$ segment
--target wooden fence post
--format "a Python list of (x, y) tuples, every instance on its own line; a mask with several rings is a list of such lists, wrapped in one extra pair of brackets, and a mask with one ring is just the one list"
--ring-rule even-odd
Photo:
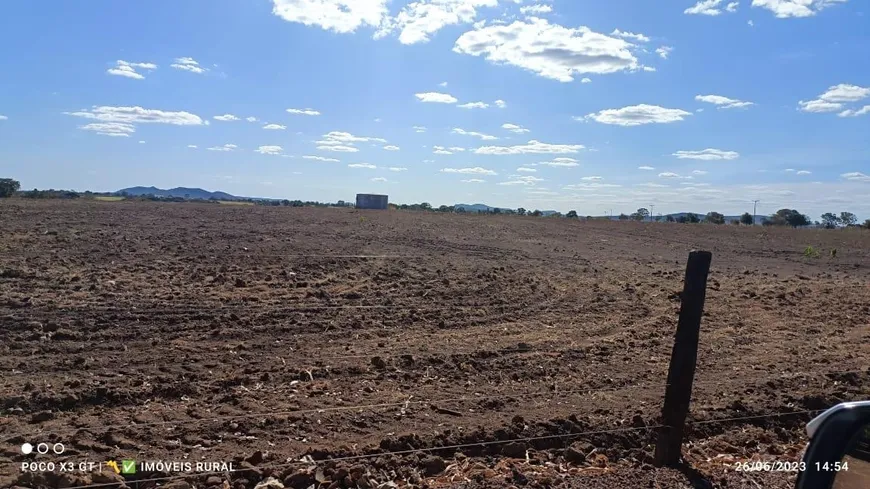
[(655, 461), (658, 466), (679, 464), (681, 455), (681, 447), (686, 417), (688, 413), (696, 365), (700, 326), (705, 299), (707, 280), (712, 257), (712, 253), (705, 251), (691, 251), (687, 263), (679, 317), (669, 368), (664, 404), (662, 411), (662, 422), (664, 426), (658, 433), (655, 451)]

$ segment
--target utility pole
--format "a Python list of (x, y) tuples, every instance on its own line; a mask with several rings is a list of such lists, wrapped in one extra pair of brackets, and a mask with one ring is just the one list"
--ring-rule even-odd
[(757, 199), (753, 201), (754, 205), (753, 212), (753, 223), (751, 224), (755, 225), (757, 223), (756, 222), (757, 203), (761, 201)]
[(649, 211), (650, 221), (651, 223), (653, 220), (653, 213), (655, 205), (654, 204), (650, 204), (649, 207), (650, 207)]

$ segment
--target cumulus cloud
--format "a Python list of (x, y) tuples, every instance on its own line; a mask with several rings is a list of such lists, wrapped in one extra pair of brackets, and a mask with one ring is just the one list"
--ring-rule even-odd
[(863, 115), (870, 113), (870, 105), (866, 105), (861, 108), (856, 110), (850, 109), (842, 111), (837, 115), (840, 117), (855, 117)]
[(203, 125), (204, 121), (197, 115), (184, 111), (166, 111), (154, 109), (147, 109), (137, 106), (130, 107), (94, 106), (90, 110), (85, 109), (75, 112), (65, 112), (63, 114), (106, 122), (114, 122), (130, 124), (147, 123), (158, 123), (174, 125)]
[(581, 79), (581, 83), (586, 84), (586, 83), (590, 83), (593, 81), (590, 78), (586, 77), (585, 77)]
[(442, 146), (433, 146), (433, 152), (434, 154), (447, 155), (451, 155), (454, 153), (453, 152)]
[(539, 15), (549, 13), (551, 13), (553, 9), (550, 5), (542, 4), (535, 4), (533, 5), (525, 6), (520, 8), (521, 14), (529, 16)]
[(405, 171), (409, 170), (405, 167), (388, 167), (387, 169), (390, 171), (395, 172), (399, 172)]
[(847, 84), (841, 84), (830, 87), (816, 99), (808, 101), (799, 101), (799, 109), (806, 112), (834, 112), (842, 109), (844, 103), (848, 103), (857, 102), (870, 96), (870, 88)]
[(581, 180), (586, 181), (598, 181), (603, 179), (603, 177), (599, 176), (584, 176), (586, 177), (582, 177)]
[(240, 120), (238, 117), (232, 114), (223, 114), (225, 115), (215, 116), (212, 118), (219, 121), (236, 121)]
[(497, 183), (498, 185), (509, 186), (519, 185), (532, 186), (536, 185), (536, 183), (545, 180), (534, 176), (511, 175), (511, 180), (506, 181)]
[(497, 107), (502, 109), (506, 108), (507, 103), (503, 100), (500, 99), (496, 100), (495, 99), (494, 103)]
[(846, 3), (848, 0), (753, 0), (751, 4), (753, 8), (758, 7), (771, 11), (778, 18), (791, 18), (810, 17), (815, 15), (822, 10), (828, 7), (841, 3)]
[(233, 151), (238, 148), (238, 146), (234, 144), (225, 144), (221, 146), (210, 147), (206, 149), (213, 151), (225, 152), (229, 152)]
[(173, 68), (198, 74), (204, 74), (209, 69), (201, 67), (197, 61), (192, 58), (188, 57), (182, 57), (180, 58), (176, 58), (174, 63), (170, 65)]
[(317, 146), (317, 149), (325, 151), (344, 152), (351, 153), (360, 151), (356, 147), (338, 144), (333, 145), (323, 145)]
[(682, 176), (676, 173), (672, 172), (664, 172), (657, 175), (661, 178), (672, 179), (690, 179), (693, 177), (687, 176)]
[(739, 6), (739, 2), (732, 2), (728, 3), (725, 10), (730, 13), (732, 13), (736, 12)]
[(246, 121), (253, 123), (258, 121), (259, 120), (255, 117), (251, 116), (246, 118)]
[(692, 173), (694, 175), (704, 175), (708, 174), (708, 172), (704, 170), (693, 170)]
[(8, 117), (4, 115), (0, 114), (0, 120), (8, 120)]
[(375, 169), (377, 168), (377, 166), (369, 163), (355, 163), (357, 164), (352, 164), (346, 165), (350, 168)]
[(296, 115), (317, 116), (322, 115), (319, 111), (309, 108), (302, 109), (292, 108), (288, 108), (285, 112)]
[(414, 129), (416, 133), (425, 133), (427, 130), (428, 129), (424, 126), (413, 126), (413, 130)]
[(482, 140), (497, 140), (498, 137), (478, 132), (472, 131), (467, 131), (461, 128), (453, 128), (451, 133), (462, 135), (466, 135), (475, 137), (479, 137)]
[(812, 173), (812, 172), (805, 170), (801, 170), (796, 172), (796, 175), (808, 175)]
[(129, 137), (130, 134), (135, 133), (135, 126), (126, 123), (108, 122), (102, 123), (90, 123), (79, 127), (79, 129), (94, 132), (99, 135), (117, 137)]
[(493, 175), (498, 175), (495, 171), (487, 169), (480, 167), (472, 167), (468, 168), (444, 168), (439, 171), (443, 173), (466, 174)]
[(273, 6), (272, 13), (286, 21), (298, 23), (308, 26), (315, 26), (338, 33), (351, 33), (361, 26), (380, 27), (388, 15), (387, 0), (273, 0)]
[(732, 151), (725, 151), (717, 149), (709, 148), (698, 151), (678, 151), (672, 154), (680, 159), (689, 159), (709, 161), (720, 160), (733, 160), (739, 158), (739, 153)]
[(648, 171), (656, 170), (654, 169), (656, 168), (649, 166), (642, 166), (638, 167), (639, 170)]
[(399, 146), (391, 145), (387, 145), (383, 147), (384, 150), (391, 151), (399, 151), (400, 149), (400, 147)]
[(841, 174), (841, 177), (847, 180), (853, 181), (864, 182), (870, 182), (870, 176), (860, 172), (850, 172), (848, 173)]
[(381, 38), (395, 31), (399, 32), (398, 38), (400, 43), (408, 45), (417, 43), (428, 42), (433, 34), (448, 25), (467, 24), (474, 22), (477, 15), (477, 9), (481, 7), (496, 7), (499, 0), (419, 0), (408, 3), (393, 17), (385, 17), (379, 29), (375, 34), (375, 38)]
[(537, 165), (547, 166), (554, 167), (562, 167), (567, 168), (579, 166), (578, 161), (572, 158), (566, 157), (559, 157), (551, 160), (537, 163)]
[[(700, 0), (694, 5), (684, 10), (684, 14), (691, 15), (698, 15), (717, 16), (723, 13), (721, 6), (724, 0)], [(733, 2), (728, 4), (725, 8), (728, 12), (736, 12), (737, 2)]]
[(555, 144), (543, 143), (536, 140), (530, 140), (526, 145), (504, 146), (486, 146), (475, 149), (475, 154), (502, 155), (529, 154), (565, 154), (576, 153), (585, 148), (583, 145), (575, 144)]
[(485, 180), (473, 178), (474, 179), (469, 179), (461, 180), (462, 183), (485, 183)]
[(122, 60), (116, 60), (116, 66), (107, 70), (107, 73), (111, 75), (120, 76), (136, 79), (144, 79), (145, 77), (136, 70), (139, 69), (150, 71), (157, 69), (157, 65), (153, 63), (142, 63), (130, 62)]
[(631, 106), (618, 109), (609, 109), (587, 115), (587, 117), (600, 123), (624, 126), (635, 126), (654, 123), (671, 123), (681, 121), (687, 116), (693, 115), (690, 113), (680, 109), (671, 109), (658, 106), (643, 104)]
[(537, 170), (533, 168), (524, 167), (520, 167), (516, 169), (517, 172), (521, 172), (532, 173), (537, 172)]
[(311, 160), (323, 162), (340, 162), (340, 160), (336, 159), (313, 155), (305, 155), (301, 157), (304, 159)]
[(470, 103), (460, 104), (462, 105), (457, 105), (457, 107), (469, 109), (485, 109), (489, 107), (489, 104), (482, 102), (468, 102)]
[(281, 146), (273, 145), (266, 145), (264, 146), (259, 146), (259, 148), (253, 151), (261, 154), (268, 155), (277, 155), (282, 153), (283, 149)]
[(428, 103), (437, 103), (454, 104), (459, 100), (449, 94), (437, 92), (427, 92), (423, 93), (418, 93), (414, 95), (421, 101)]
[(453, 52), (475, 56), (482, 56), (494, 64), (509, 64), (532, 72), (540, 76), (564, 82), (574, 81), (574, 76), (590, 73), (603, 74), (638, 69), (638, 61), (632, 51), (636, 47), (623, 39), (595, 32), (587, 27), (569, 28), (556, 24), (551, 24), (545, 19), (533, 18), (525, 21), (516, 21), (509, 25), (480, 26), (461, 35), (454, 44)]
[(514, 124), (510, 123), (506, 123), (501, 126), (502, 128), (515, 133), (521, 134), (530, 132), (529, 130), (519, 125)]
[(285, 130), (286, 126), (278, 124), (272, 123), (263, 126), (264, 131), (265, 130)]
[(196, 149), (199, 147), (196, 145), (190, 144), (192, 145), (187, 145), (187, 148)]
[(609, 34), (612, 36), (618, 37), (626, 39), (631, 39), (636, 41), (645, 43), (650, 41), (650, 38), (640, 33), (624, 32), (617, 29), (613, 29), (615, 30)]
[(364, 142), (381, 143), (388, 143), (384, 138), (356, 136), (350, 133), (337, 131), (332, 131), (322, 136), (322, 140), (316, 141), (317, 149), (326, 151), (345, 152), (357, 152), (360, 150), (353, 145), (356, 143)]
[(655, 52), (662, 58), (667, 60), (670, 54), (674, 49), (673, 47), (669, 46), (662, 46), (658, 48), (657, 48)]
[(754, 103), (739, 100), (717, 95), (696, 95), (695, 100), (716, 105), (717, 107), (721, 109), (742, 108), (754, 105)]

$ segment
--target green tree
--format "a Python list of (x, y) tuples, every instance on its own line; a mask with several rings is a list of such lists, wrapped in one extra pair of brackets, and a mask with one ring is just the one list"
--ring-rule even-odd
[(5, 198), (10, 197), (16, 192), (20, 189), (20, 183), (16, 180), (9, 178), (2, 178), (0, 181), (0, 198)]
[(539, 217), (543, 215), (543, 212), (537, 209), (530, 213), (531, 216), (535, 217)]
[(772, 225), (788, 225), (795, 227), (806, 226), (810, 224), (810, 221), (808, 217), (793, 209), (781, 209), (771, 216)]
[(870, 219), (866, 219), (868, 220), (865, 220), (863, 227), (869, 230), (870, 230)]
[(740, 216), (740, 223), (746, 225), (750, 225), (754, 224), (754, 219), (753, 217), (750, 213), (746, 212)]
[(636, 212), (636, 213), (640, 218), (636, 220), (643, 220), (650, 216), (650, 213), (648, 209), (644, 208), (639, 208)]
[(666, 217), (666, 221), (669, 222), (676, 222), (675, 218), (671, 215), (667, 215)]
[(823, 224), (826, 229), (833, 229), (837, 227), (841, 223), (841, 219), (833, 213), (827, 212), (820, 216)]
[(517, 214), (521, 216), (525, 216), (527, 212), (525, 208), (524, 208), (521, 207), (516, 210)]
[(427, 202), (422, 202), (424, 203), (419, 204), (419, 208), (427, 211), (432, 210), (432, 208), (431, 204)]
[(691, 223), (697, 223), (701, 222), (701, 220), (699, 216), (693, 213), (688, 213), (686, 216), (686, 222)]
[(567, 218), (578, 218), (578, 214), (577, 214), (576, 210), (570, 210), (566, 215)]
[(725, 217), (723, 214), (713, 211), (707, 213), (705, 217), (705, 221), (714, 224), (720, 225), (725, 223)]
[(629, 216), (623, 213), (621, 213), (618, 218), (620, 220), (628, 220), (629, 218)]
[(840, 213), (840, 220), (844, 226), (851, 226), (857, 224), (857, 218), (854, 213), (844, 211)]

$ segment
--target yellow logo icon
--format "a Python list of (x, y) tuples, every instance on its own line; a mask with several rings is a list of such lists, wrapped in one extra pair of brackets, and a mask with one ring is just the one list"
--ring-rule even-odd
[(106, 461), (106, 465), (112, 469), (116, 474), (120, 474), (121, 471), (118, 465), (114, 460)]

